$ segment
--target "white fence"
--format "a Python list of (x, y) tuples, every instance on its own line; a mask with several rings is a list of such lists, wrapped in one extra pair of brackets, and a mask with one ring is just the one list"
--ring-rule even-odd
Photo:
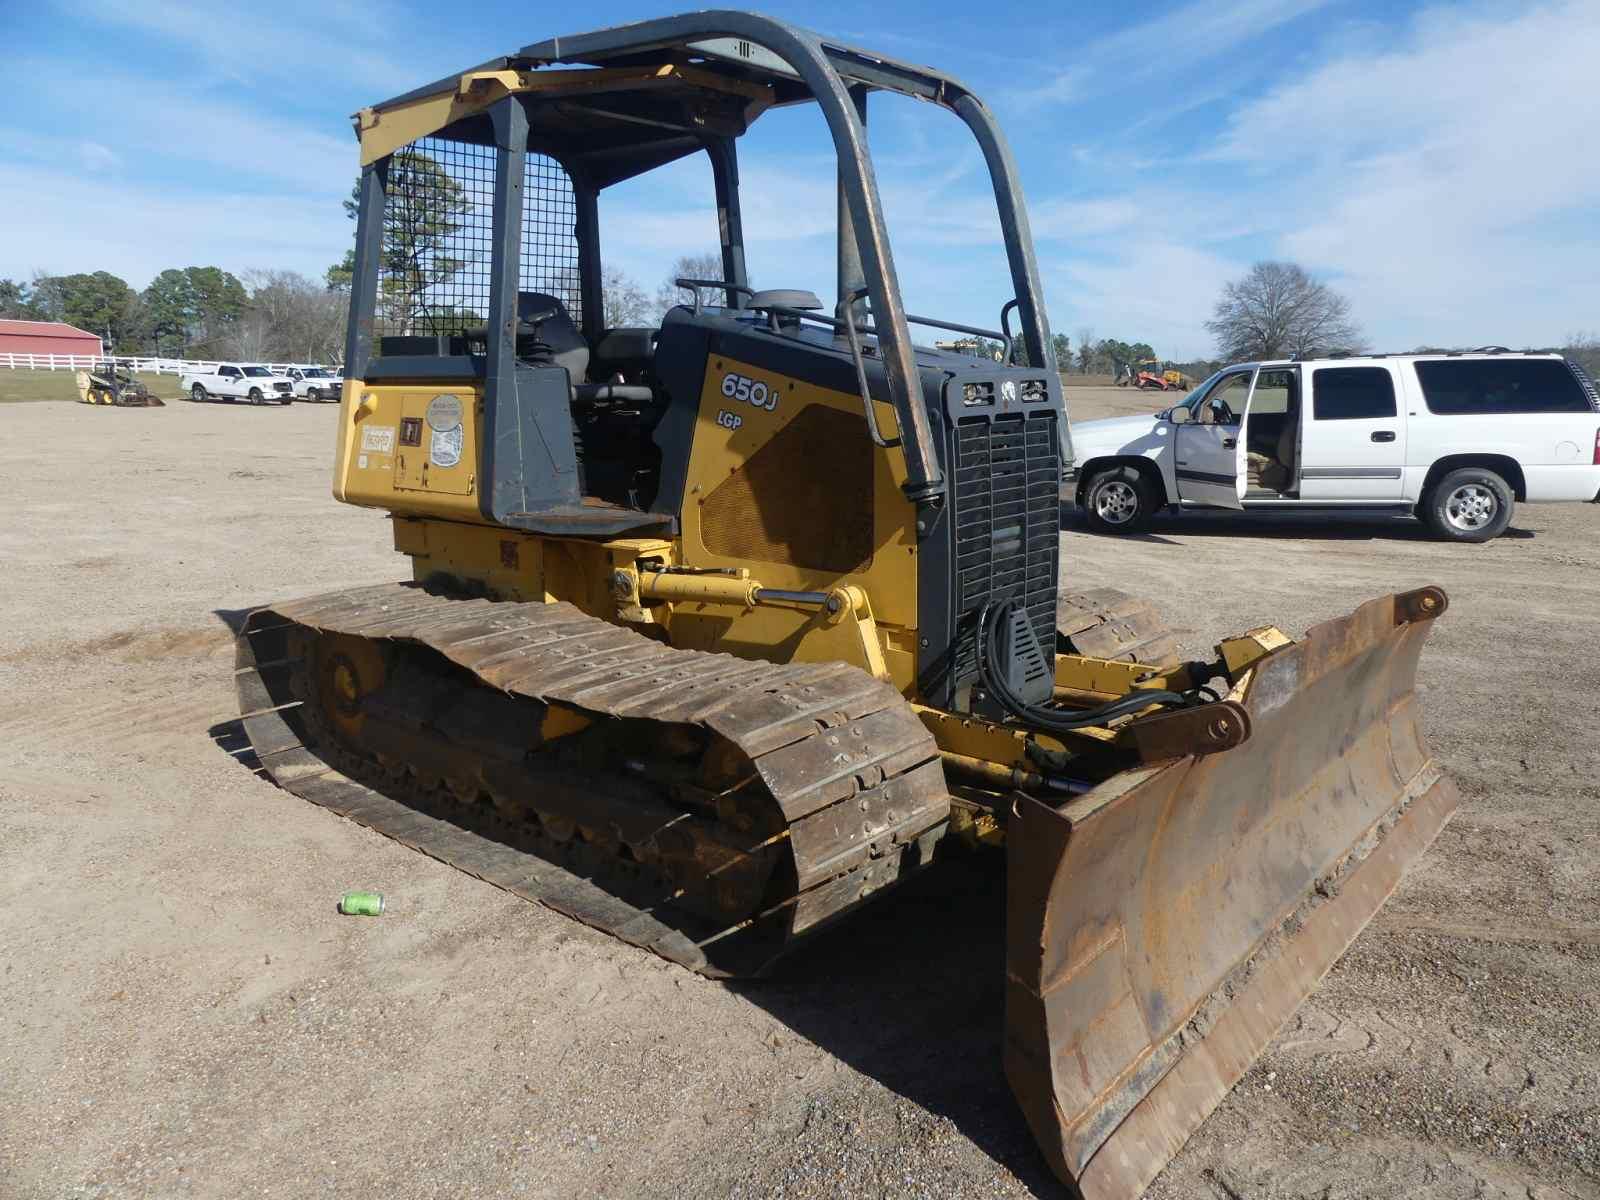
[[(92, 369), (102, 362), (110, 361), (112, 356), (0, 353), (0, 369), (70, 370)], [(137, 371), (158, 374), (178, 375), (188, 372), (211, 373), (221, 364), (217, 361), (187, 360), (155, 357), (115, 356), (115, 360), (120, 366)], [(292, 366), (318, 365), (299, 363), (260, 363), (271, 370), (280, 372)]]

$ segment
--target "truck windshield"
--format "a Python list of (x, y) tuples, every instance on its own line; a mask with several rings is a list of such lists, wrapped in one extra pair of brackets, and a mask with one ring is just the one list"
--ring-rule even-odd
[(267, 377), (272, 373), (265, 368), (257, 366), (243, 368), (243, 374), (248, 377)]
[(1221, 369), (1199, 383), (1195, 388), (1185, 395), (1183, 399), (1174, 404), (1171, 408), (1184, 407), (1191, 407), (1203, 396), (1222, 373)]

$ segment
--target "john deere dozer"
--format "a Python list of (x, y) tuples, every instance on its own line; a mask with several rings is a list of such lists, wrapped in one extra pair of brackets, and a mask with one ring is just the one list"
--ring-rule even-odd
[[(1024, 1116), (1059, 1177), (1088, 1197), (1136, 1196), (1236, 1081), (1436, 835), (1457, 799), (1420, 738), (1412, 683), (1419, 649), (1447, 601), (1435, 587), (1379, 598), (1294, 640), (1266, 627), (1223, 641), (1213, 661), (1180, 663), (1146, 614), (1101, 591), (1063, 589), (1057, 500), (1070, 437), (1017, 170), (991, 112), (957, 81), (748, 13), (711, 11), (538, 43), (360, 112), (359, 222), (333, 492), (340, 501), (386, 509), (412, 579), (274, 605), (251, 614), (237, 643), (242, 720), (263, 766), (285, 788), (486, 880), (709, 976), (761, 974), (794, 945), (950, 854), (1003, 854), (1008, 883), (1005, 1067)], [(865, 133), (869, 94), (910, 96), (949, 109), (976, 139), (992, 180), (1012, 293), (993, 330), (906, 314)], [(837, 303), (829, 314), (808, 290), (755, 288), (747, 276), (736, 145), (770, 108), (816, 104), (838, 152)], [(606, 188), (694, 155), (710, 168), (723, 277), (680, 281), (685, 299), (653, 328), (605, 326), (599, 200)], [(1000, 363), (914, 345), (911, 325), (1002, 342)]]

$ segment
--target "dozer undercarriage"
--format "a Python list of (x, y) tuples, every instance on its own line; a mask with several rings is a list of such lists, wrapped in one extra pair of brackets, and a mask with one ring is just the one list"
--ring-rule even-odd
[[(1148, 605), (1107, 589), (1062, 585), (1058, 501), (1071, 438), (1014, 163), (988, 110), (951, 77), (843, 47), (765, 17), (707, 12), (539, 43), (358, 114), (362, 174), (334, 495), (388, 512), (413, 579), (268, 606), (250, 615), (237, 642), (242, 721), (263, 768), (283, 787), (495, 884), (710, 976), (752, 975), (903, 879), (959, 853), (1005, 857), (1007, 877), (1006, 1073), (1043, 1152), (1070, 1189), (1096, 1199), (1137, 1195), (1236, 1080), (1448, 819), (1455, 795), (1420, 741), (1413, 692), (1417, 653), (1446, 598), (1433, 587), (1383, 597), (1294, 641), (1268, 627), (1223, 641), (1213, 660), (1185, 662)], [(905, 313), (864, 135), (869, 94), (925, 99), (956, 114), (976, 136), (992, 178), (1013, 298), (990, 330)], [(807, 289), (753, 289), (746, 274), (735, 144), (770, 107), (818, 104), (838, 150), (838, 300), (829, 317)], [(723, 278), (681, 280), (686, 299), (653, 328), (606, 327), (598, 197), (610, 185), (703, 153), (714, 184)], [(913, 323), (1002, 343), (998, 363), (913, 344)]]
[(843, 663), (780, 665), (674, 648), (558, 604), (462, 600), (412, 586), (391, 585), (317, 598), (254, 613), (239, 642), (239, 689), (248, 734), (265, 768), (285, 787), (488, 880), (708, 975), (758, 975), (797, 938), (852, 909), (880, 888), (928, 861), (949, 817), (949, 801), (933, 738), (893, 687)]

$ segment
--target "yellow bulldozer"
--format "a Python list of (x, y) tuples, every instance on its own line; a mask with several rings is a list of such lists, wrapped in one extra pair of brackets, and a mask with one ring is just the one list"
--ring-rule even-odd
[[(989, 110), (955, 79), (749, 13), (709, 11), (539, 42), (359, 112), (358, 224), (334, 484), (337, 500), (387, 510), (411, 579), (275, 604), (251, 613), (236, 643), (241, 719), (263, 768), (284, 788), (494, 884), (710, 977), (757, 975), (880, 895), (955, 856), (991, 856), (1007, 875), (1005, 1069), (1023, 1116), (1056, 1174), (1083, 1197), (1136, 1196), (1211, 1111), (1378, 908), (1452, 812), (1457, 794), (1422, 742), (1413, 687), (1417, 654), (1447, 599), (1431, 586), (1379, 598), (1294, 640), (1269, 627), (1225, 639), (1207, 661), (1182, 662), (1145, 607), (1077, 580), (1059, 558), (1059, 490), (1072, 445), (1016, 164)], [(991, 330), (906, 313), (865, 130), (870, 95), (893, 93), (945, 107), (976, 140), (992, 179), (1012, 296)], [(737, 148), (769, 109), (816, 107), (838, 155), (837, 304), (795, 287), (756, 288), (747, 275)], [(690, 156), (709, 165), (722, 278), (680, 280), (684, 301), (651, 327), (607, 328), (603, 318), (601, 193)], [(1002, 342), (999, 362), (914, 344), (911, 325)]]

